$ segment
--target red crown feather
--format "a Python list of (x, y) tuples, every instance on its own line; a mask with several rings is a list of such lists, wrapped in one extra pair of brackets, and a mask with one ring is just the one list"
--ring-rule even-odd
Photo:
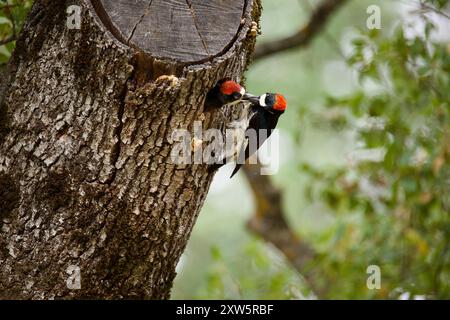
[(221, 94), (222, 93), (226, 95), (231, 95), (236, 92), (240, 92), (242, 88), (240, 85), (233, 81), (225, 81), (220, 87)]
[(281, 94), (276, 94), (275, 101), (275, 103), (273, 107), (274, 110), (282, 111), (286, 111), (285, 110), (287, 106), (287, 102), (284, 96), (280, 95)]

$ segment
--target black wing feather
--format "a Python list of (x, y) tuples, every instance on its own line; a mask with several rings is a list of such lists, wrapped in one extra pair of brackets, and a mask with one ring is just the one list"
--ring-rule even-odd
[[(243, 149), (239, 152), (238, 159), (242, 159), (241, 153), (244, 152), (245, 157), (245, 161), (257, 151), (272, 133), (276, 126), (280, 115), (271, 113), (267, 111), (261, 111), (260, 107), (251, 106), (254, 113), (250, 120), (248, 129), (246, 130), (252, 129), (256, 131), (257, 141), (257, 146), (256, 150), (250, 150), (250, 143), (242, 144), (246, 146), (245, 151)], [(242, 166), (242, 163), (237, 163), (230, 177), (231, 178), (237, 173)], [(260, 136), (259, 131), (261, 129), (267, 129), (268, 131), (266, 135)]]

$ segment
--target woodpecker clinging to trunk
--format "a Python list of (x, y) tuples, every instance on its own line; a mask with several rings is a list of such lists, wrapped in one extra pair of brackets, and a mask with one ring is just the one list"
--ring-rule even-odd
[[(228, 154), (225, 154), (217, 164), (213, 164), (210, 169), (212, 171), (216, 170), (222, 166), (227, 162), (231, 160), (237, 160), (236, 166), (231, 176), (232, 178), (248, 158), (255, 153), (272, 133), (276, 126), (279, 118), (284, 112), (287, 106), (286, 100), (281, 94), (267, 93), (258, 97), (249, 94), (245, 94), (242, 100), (247, 104), (243, 117), (238, 121), (233, 122), (227, 126), (233, 130), (233, 135), (236, 135), (238, 143), (234, 150), (228, 150)], [(256, 135), (256, 140), (248, 138)], [(266, 130), (265, 134), (261, 134), (261, 130)]]
[(214, 88), (208, 93), (205, 105), (206, 105), (206, 110), (211, 110), (215, 108), (220, 108), (225, 105), (233, 105), (239, 103), (245, 94), (245, 89), (240, 85), (234, 81), (227, 79), (218, 82)]

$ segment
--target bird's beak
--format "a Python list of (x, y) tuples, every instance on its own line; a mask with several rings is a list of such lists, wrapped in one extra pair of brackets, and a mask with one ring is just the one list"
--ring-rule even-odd
[(256, 96), (249, 93), (248, 93), (244, 94), (244, 95), (242, 99), (245, 100), (247, 100), (253, 103), (259, 103), (259, 96)]

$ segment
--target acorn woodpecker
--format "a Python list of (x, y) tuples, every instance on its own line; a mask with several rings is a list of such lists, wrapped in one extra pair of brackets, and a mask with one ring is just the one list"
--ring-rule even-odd
[[(254, 96), (250, 94), (244, 94), (243, 101), (247, 105), (242, 118), (238, 121), (233, 122), (227, 126), (229, 129), (233, 129), (238, 141), (238, 147), (229, 154), (223, 157), (221, 161), (210, 168), (212, 171), (216, 170), (232, 159), (237, 160), (236, 166), (230, 178), (234, 176), (249, 157), (253, 155), (262, 145), (265, 141), (271, 135), (277, 124), (279, 117), (283, 114), (287, 107), (287, 101), (281, 94), (271, 93), (267, 93), (260, 96)], [(249, 141), (252, 135), (256, 136), (256, 141)], [(259, 130), (267, 130), (264, 134)]]
[(220, 108), (225, 105), (233, 105), (239, 103), (245, 94), (245, 89), (240, 85), (234, 81), (227, 79), (218, 82), (214, 88), (208, 93), (206, 100), (206, 110), (211, 110), (215, 108)]

